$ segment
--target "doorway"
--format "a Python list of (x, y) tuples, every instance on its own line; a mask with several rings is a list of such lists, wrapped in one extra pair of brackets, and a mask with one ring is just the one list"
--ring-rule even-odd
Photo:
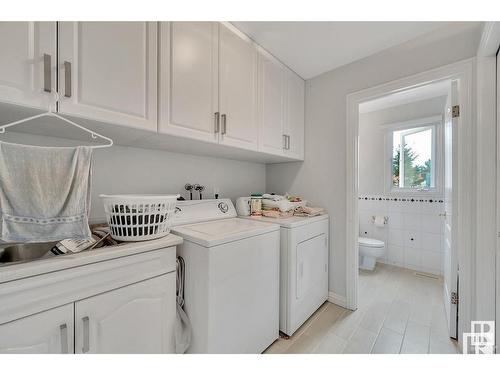
[[(472, 190), (471, 181), (468, 174), (471, 169), (471, 152), (467, 140), (470, 133), (470, 85), (472, 69), (472, 61), (465, 61), (352, 94), (348, 96), (347, 146), (348, 150), (347, 178), (347, 304), (349, 309), (356, 310), (360, 305), (360, 280), (358, 268), (372, 265), (363, 258), (368, 254), (376, 254), (364, 245), (358, 246), (359, 237), (370, 231), (361, 227), (371, 220), (376, 231), (391, 222), (391, 217), (383, 211), (366, 216), (366, 211), (361, 216), (359, 210), (365, 202), (376, 202), (394, 206), (404, 206), (403, 211), (424, 203), (441, 205), (434, 213), (439, 216), (443, 227), (440, 246), (442, 261), (438, 267), (435, 253), (423, 262), (419, 250), (430, 250), (422, 245), (422, 235), (418, 239), (411, 229), (405, 229), (403, 264), (399, 263), (401, 256), (389, 247), (391, 254), (378, 255), (379, 261), (387, 263), (381, 269), (393, 266), (411, 270), (423, 277), (434, 275), (441, 279), (441, 291), (449, 336), (460, 339), (470, 315), (470, 293), (464, 286), (469, 284), (471, 262), (467, 257), (470, 244), (470, 215), (457, 215), (457, 211), (471, 213), (471, 202), (467, 198)], [(360, 147), (360, 125), (367, 107), (380, 107), (392, 102), (408, 103), (424, 91), (429, 95), (439, 91), (445, 99), (441, 118), (434, 116), (421, 117), (418, 121), (388, 122), (384, 130), (384, 152), (378, 170), (383, 180), (377, 193), (370, 196), (366, 190), (360, 190), (360, 181), (373, 180), (374, 166), (360, 168), (360, 160), (367, 150)], [(411, 143), (417, 150), (408, 150), (403, 146)], [(367, 179), (361, 176), (367, 169), (371, 175)], [(392, 221), (398, 221), (398, 215), (393, 215)], [(460, 264), (460, 285), (457, 279)], [(460, 314), (457, 308), (460, 294)], [(395, 175), (396, 166), (400, 167)], [(375, 143), (375, 137), (369, 137)]]

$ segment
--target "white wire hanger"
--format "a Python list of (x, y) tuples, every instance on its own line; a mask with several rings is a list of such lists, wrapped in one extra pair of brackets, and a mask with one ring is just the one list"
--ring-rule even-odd
[[(55, 112), (49, 109), (49, 111), (13, 122), (0, 126), (0, 134), (5, 133), (5, 129), (13, 126), (33, 120), (38, 118), (45, 117), (55, 117), (90, 134), (92, 139), (96, 139), (99, 138), (108, 142), (105, 144), (88, 146), (94, 149), (111, 147), (114, 143), (112, 139), (90, 130), (81, 125), (74, 122), (61, 116)], [(59, 99), (59, 94), (56, 92), (54, 92), (55, 99), (54, 108)]]

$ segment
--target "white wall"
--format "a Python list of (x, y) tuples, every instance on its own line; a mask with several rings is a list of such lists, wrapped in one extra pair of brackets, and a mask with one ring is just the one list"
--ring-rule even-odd
[[(114, 146), (107, 149), (98, 149), (94, 151), (93, 164), (91, 218), (92, 222), (105, 220), (103, 206), (98, 195), (105, 193), (180, 193), (186, 197), (184, 186), (186, 182), (205, 185), (204, 198), (213, 197), (213, 187), (218, 187), (220, 191), (220, 197), (234, 199), (240, 196), (247, 196), (253, 191), (261, 192), (265, 190), (265, 180), (266, 176), (264, 164), (237, 161), (161, 151), (127, 147)], [(44, 145), (69, 145), (78, 144), (74, 141), (7, 132), (1, 138), (5, 141)]]
[(364, 89), (475, 56), (481, 30), (476, 24), (452, 34), (433, 33), (323, 74), (306, 82), (306, 102), (305, 159), (303, 163), (276, 164), (267, 166), (267, 190), (279, 192), (288, 191), (302, 195), (315, 204), (325, 207), (331, 215), (330, 276), (329, 281), (330, 291), (341, 296), (346, 296), (346, 180), (346, 94)]
[(360, 114), (359, 119), (359, 193), (371, 195), (384, 194), (384, 169), (387, 163), (386, 158), (386, 152), (385, 139), (387, 130), (382, 126), (390, 124), (435, 116), (441, 116), (443, 113), (446, 97), (440, 96), (380, 110)]

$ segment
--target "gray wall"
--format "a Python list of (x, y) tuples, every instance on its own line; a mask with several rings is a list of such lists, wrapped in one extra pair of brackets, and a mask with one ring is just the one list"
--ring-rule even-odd
[(481, 25), (469, 24), (449, 34), (433, 33), (323, 74), (306, 82), (306, 102), (305, 159), (303, 163), (276, 164), (267, 166), (267, 190), (282, 192), (288, 191), (302, 195), (315, 204), (325, 207), (331, 215), (330, 272), (329, 283), (330, 291), (341, 296), (346, 296), (346, 130), (346, 94), (364, 89), (475, 56), (481, 31)]
[(388, 130), (382, 126), (385, 125), (429, 117), (436, 116), (442, 116), (446, 100), (446, 96), (441, 96), (375, 111), (360, 114), (359, 119), (359, 193), (371, 195), (380, 194), (385, 194), (385, 176), (384, 176), (386, 164), (386, 135)]
[[(184, 185), (187, 182), (205, 185), (204, 198), (213, 197), (213, 187), (218, 187), (220, 191), (220, 197), (234, 199), (240, 196), (247, 196), (253, 191), (265, 191), (266, 177), (265, 164), (245, 162), (168, 152), (159, 150), (151, 150), (128, 147), (114, 146), (108, 149), (98, 149), (94, 151), (92, 185), (91, 222), (105, 220), (103, 205), (98, 196), (104, 193), (180, 193), (185, 196)], [(3, 141), (20, 142), (28, 144), (55, 146), (79, 144), (76, 141), (17, 133), (7, 132), (1, 137)]]

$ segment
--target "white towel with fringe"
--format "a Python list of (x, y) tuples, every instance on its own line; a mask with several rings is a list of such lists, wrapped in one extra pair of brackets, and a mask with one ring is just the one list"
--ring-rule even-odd
[(87, 239), (91, 237), (88, 221), (88, 215), (90, 208), (90, 195), (92, 148), (84, 146), (72, 147), (41, 147), (0, 142), (0, 206), (1, 240), (8, 242), (51, 242), (70, 238), (77, 239)]

